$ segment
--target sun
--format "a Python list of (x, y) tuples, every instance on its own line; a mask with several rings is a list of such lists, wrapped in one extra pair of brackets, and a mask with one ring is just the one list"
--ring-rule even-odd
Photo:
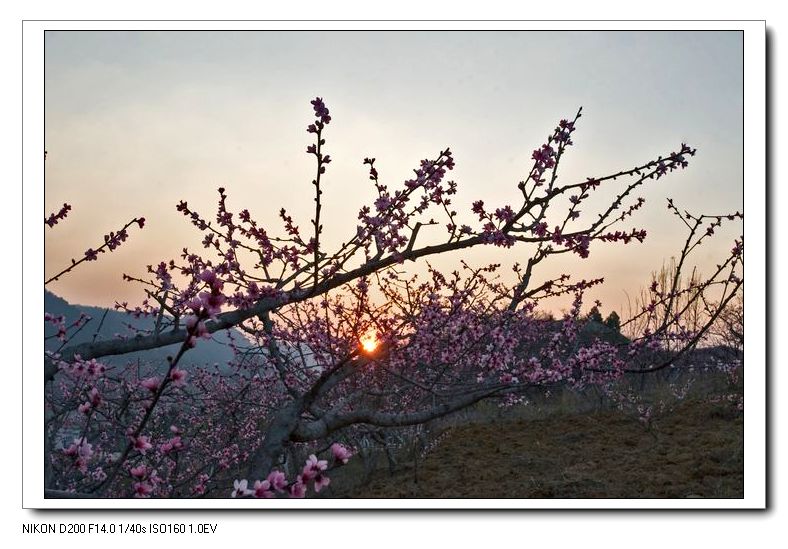
[(374, 331), (369, 331), (361, 336), (359, 340), (362, 350), (367, 354), (373, 354), (377, 349), (380, 343), (377, 333)]

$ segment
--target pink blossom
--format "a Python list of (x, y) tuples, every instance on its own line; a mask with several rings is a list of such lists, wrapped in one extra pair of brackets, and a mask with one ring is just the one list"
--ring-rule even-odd
[(308, 458), (306, 463), (302, 471), (302, 476), (305, 481), (311, 480), (314, 478), (327, 468), (328, 464), (326, 460), (320, 460), (312, 453)]
[(332, 118), (329, 115), (329, 111), (322, 99), (323, 98), (318, 97), (311, 101), (316, 116), (322, 124), (328, 124)]
[(83, 439), (79, 447), (79, 455), (84, 458), (89, 459), (93, 454), (93, 446), (84, 439)]
[(274, 492), (270, 490), (271, 486), (270, 482), (267, 480), (260, 481), (258, 479), (254, 484), (254, 489), (253, 493), (256, 498), (274, 498), (275, 496)]
[(346, 464), (349, 459), (353, 455), (352, 452), (342, 445), (338, 443), (331, 444), (331, 451), (333, 455), (335, 460)]
[(133, 439), (133, 445), (134, 449), (138, 450), (141, 454), (145, 455), (147, 451), (153, 447), (151, 443), (149, 442), (149, 438), (145, 436), (139, 436)]
[(267, 479), (270, 484), (272, 488), (281, 493), (287, 486), (287, 481), (285, 476), (282, 472), (274, 470), (268, 475)]
[(99, 405), (101, 401), (101, 397), (99, 392), (97, 388), (93, 387), (89, 392), (88, 394), (90, 398), (90, 404), (94, 407), (98, 406)]
[(328, 486), (330, 483), (330, 478), (322, 474), (318, 474), (314, 480), (314, 488), (316, 493), (321, 491), (320, 490), (324, 487)]
[(152, 392), (156, 392), (158, 390), (160, 381), (159, 381), (158, 377), (150, 377), (140, 382), (140, 385), (145, 388)]
[(246, 479), (239, 480), (234, 480), (234, 489), (231, 495), (234, 498), (239, 497), (243, 497), (248, 496), (253, 494), (254, 492), (248, 489), (248, 482)]
[(49, 217), (45, 219), (45, 224), (51, 228), (61, 220), (65, 219), (71, 209), (71, 205), (64, 203), (62, 208), (56, 213), (52, 213)]
[(186, 318), (186, 327), (189, 332), (193, 334), (194, 337), (200, 337), (204, 339), (210, 339), (210, 335), (204, 322), (204, 321), (198, 319), (198, 317), (192, 315)]
[(200, 292), (199, 297), (200, 303), (208, 316), (212, 318), (219, 314), (221, 311), (221, 307), (224, 303), (226, 298), (221, 294), (216, 291), (209, 292)]
[(496, 219), (505, 222), (509, 222), (514, 218), (515, 214), (511, 207), (507, 205), (503, 208), (496, 209), (495, 214)]
[(88, 459), (93, 455), (93, 449), (92, 444), (88, 443), (85, 438), (76, 438), (70, 446), (66, 449), (64, 451), (65, 454), (71, 456), (78, 456), (83, 458)]
[(291, 498), (304, 498), (306, 494), (306, 486), (303, 482), (301, 476), (299, 475), (296, 482), (292, 485), (291, 485), (289, 494)]
[(65, 455), (76, 458), (74, 462), (75, 466), (83, 473), (87, 473), (87, 464), (93, 454), (93, 446), (83, 438), (81, 439), (74, 439), (74, 441), (68, 448), (64, 449)]
[(170, 378), (174, 386), (182, 386), (186, 384), (186, 380), (187, 374), (186, 370), (180, 369), (176, 367), (170, 373)]
[(205, 269), (199, 276), (200, 280), (212, 287), (219, 282), (215, 273), (210, 269)]
[(130, 469), (130, 474), (134, 477), (141, 479), (145, 477), (147, 473), (147, 468), (143, 463), (138, 466)]
[(182, 441), (180, 436), (176, 436), (163, 443), (159, 447), (160, 451), (165, 454), (174, 451), (182, 450), (183, 446)]
[(134, 498), (148, 498), (152, 494), (153, 490), (152, 486), (145, 482), (137, 482), (133, 484)]
[(106, 479), (107, 477), (106, 473), (105, 473), (101, 467), (97, 467), (92, 473), (92, 476), (95, 481), (100, 482)]

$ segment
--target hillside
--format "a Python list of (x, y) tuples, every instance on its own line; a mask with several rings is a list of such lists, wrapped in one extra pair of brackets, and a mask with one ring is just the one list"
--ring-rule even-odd
[[(90, 316), (91, 320), (69, 341), (69, 345), (87, 342), (112, 339), (119, 335), (132, 336), (135, 330), (152, 330), (155, 321), (150, 318), (135, 318), (131, 315), (116, 310), (72, 304), (50, 292), (45, 290), (45, 312), (65, 316), (67, 326), (78, 318), (81, 312)], [(226, 345), (231, 341), (226, 332), (216, 332), (210, 341), (201, 342), (199, 349), (185, 355), (183, 361), (183, 365), (225, 364), (233, 358), (232, 350)], [(101, 360), (109, 365), (120, 360), (125, 362), (138, 360), (159, 363), (166, 368), (166, 357), (175, 354), (179, 348), (178, 344), (148, 351), (127, 354), (120, 357), (107, 357)], [(61, 344), (55, 337), (45, 341), (45, 349), (56, 350)], [(45, 337), (55, 334), (56, 330), (51, 323), (45, 322)], [(233, 337), (240, 342), (245, 340), (240, 332), (234, 330)]]

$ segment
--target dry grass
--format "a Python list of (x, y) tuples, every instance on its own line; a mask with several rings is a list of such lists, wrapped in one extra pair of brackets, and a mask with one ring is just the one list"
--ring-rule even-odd
[(727, 403), (712, 404), (702, 400), (686, 401), (658, 421), (650, 432), (634, 418), (617, 411), (599, 411), (591, 413), (557, 414), (545, 418), (504, 420), (456, 426), (449, 429), (438, 446), (414, 467), (412, 461), (392, 474), (378, 469), (368, 483), (344, 493), (332, 490), (328, 497), (381, 498), (737, 498), (743, 497), (743, 415)]

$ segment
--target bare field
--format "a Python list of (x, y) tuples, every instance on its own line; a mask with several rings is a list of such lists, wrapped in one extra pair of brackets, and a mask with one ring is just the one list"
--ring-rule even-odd
[(743, 415), (730, 404), (696, 400), (685, 402), (658, 420), (649, 431), (634, 418), (615, 410), (576, 414), (559, 414), (548, 418), (477, 423), (449, 428), (436, 447), (414, 466), (413, 462), (402, 465), (392, 473), (379, 469), (372, 474), (368, 482), (346, 493), (324, 494), (330, 497), (381, 498), (743, 498)]

